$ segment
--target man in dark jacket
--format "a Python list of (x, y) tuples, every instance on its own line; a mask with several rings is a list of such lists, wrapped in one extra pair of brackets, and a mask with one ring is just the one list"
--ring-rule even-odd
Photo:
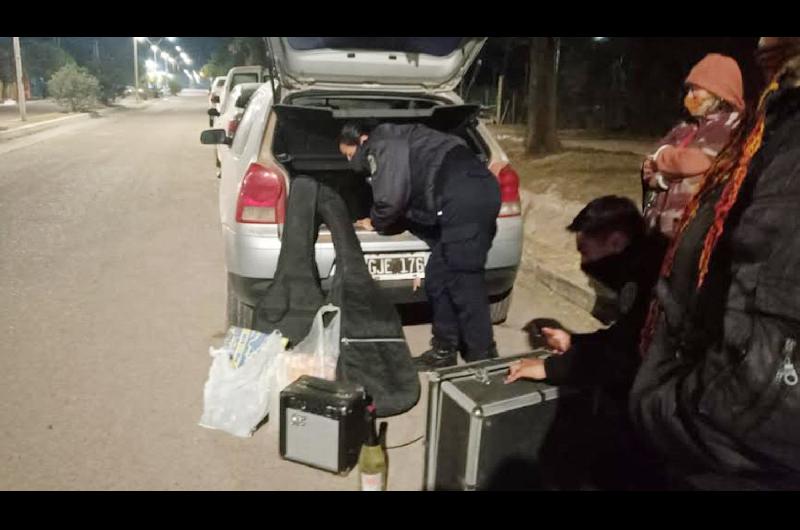
[(798, 381), (800, 326), (800, 133), (800, 37), (762, 38), (757, 57), (771, 80), (751, 120), (708, 173), (698, 196), (688, 205), (687, 216), (666, 256), (657, 290), (658, 302), (642, 337), (644, 358), (631, 392), (631, 410), (638, 429), (668, 460), (675, 487), (682, 489), (800, 489), (800, 385)]
[(593, 487), (616, 489), (660, 488), (659, 474), (655, 472), (652, 460), (635, 436), (627, 414), (627, 398), (640, 361), (638, 350), (639, 337), (667, 241), (659, 231), (645, 233), (645, 219), (630, 199), (614, 196), (606, 196), (591, 201), (575, 218), (567, 229), (576, 234), (576, 246), (581, 255), (581, 267), (587, 275), (615, 291), (618, 296), (618, 319), (608, 328), (585, 334), (570, 334), (564, 330), (545, 328), (541, 330), (547, 344), (555, 353), (549, 357), (525, 359), (512, 364), (506, 382), (511, 383), (520, 378), (539, 380), (546, 379), (548, 383), (584, 389), (586, 395), (593, 395), (593, 414), (577, 408), (570, 415), (582, 414), (579, 418), (565, 418), (580, 427), (571, 438), (580, 437), (584, 440), (561, 440), (557, 442)]
[(423, 370), (455, 365), (459, 348), (467, 363), (497, 356), (484, 277), (486, 258), (496, 232), (496, 220), (501, 205), (499, 185), (496, 178), (459, 137), (437, 131), (421, 124), (379, 124), (349, 123), (344, 126), (339, 139), (339, 147), (355, 171), (369, 174), (373, 193), (373, 204), (369, 219), (361, 221), (362, 226), (383, 233), (395, 233), (407, 229), (425, 241), (432, 250), (425, 272), (425, 289), (433, 310), (433, 348), (417, 359), (418, 367)]
[(646, 235), (644, 218), (630, 198), (606, 196), (591, 201), (575, 218), (567, 229), (576, 234), (576, 245), (581, 257), (581, 269), (590, 277), (602, 283), (617, 293), (619, 318), (609, 328), (585, 334), (570, 334), (563, 330), (545, 328), (541, 330), (549, 347), (557, 353), (545, 359), (526, 359), (511, 365), (508, 383), (522, 377), (547, 380), (555, 385), (590, 386), (602, 386), (622, 404), (627, 403), (627, 395), (639, 364), (638, 344), (641, 330), (666, 245), (666, 239), (656, 231)]

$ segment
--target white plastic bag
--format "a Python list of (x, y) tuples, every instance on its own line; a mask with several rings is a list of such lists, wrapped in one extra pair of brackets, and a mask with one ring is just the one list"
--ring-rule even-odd
[[(334, 380), (340, 347), (340, 309), (333, 305), (325, 305), (318, 310), (309, 333), (306, 337), (289, 351), (284, 351), (281, 356), (283, 362), (278, 364), (278, 368), (283, 368), (283, 373), (278, 373), (278, 385), (281, 389), (290, 384), (303, 375), (310, 375), (325, 379)], [(329, 314), (333, 314), (327, 326), (324, 323), (324, 317)]]
[[(309, 333), (305, 338), (290, 350), (281, 352), (273, 366), (272, 378), (273, 382), (270, 417), (275, 419), (268, 424), (273, 428), (277, 426), (279, 414), (279, 395), (282, 390), (303, 375), (309, 375), (334, 381), (340, 348), (340, 309), (336, 306), (328, 304), (320, 308), (316, 314)], [(333, 314), (327, 326), (324, 323), (324, 316), (331, 313)]]
[(232, 327), (228, 330), (222, 349), (209, 348), (209, 352), (213, 359), (204, 391), (204, 409), (199, 425), (208, 428), (221, 430), (240, 437), (250, 437), (257, 426), (269, 411), (270, 390), (275, 383), (270, 379), (275, 362), (284, 349), (285, 342), (280, 332), (276, 331), (269, 335), (248, 329)]

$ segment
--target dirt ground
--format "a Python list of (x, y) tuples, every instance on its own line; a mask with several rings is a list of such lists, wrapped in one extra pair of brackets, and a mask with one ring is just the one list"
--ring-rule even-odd
[(639, 182), (639, 170), (643, 157), (654, 141), (650, 139), (601, 136), (600, 132), (582, 131), (566, 131), (559, 133), (565, 150), (556, 154), (540, 157), (533, 157), (524, 153), (524, 128), (517, 126), (501, 126), (494, 128), (498, 139), (520, 177), (522, 187), (533, 194), (556, 193), (566, 200), (584, 203), (602, 195), (615, 194), (626, 196), (638, 204), (641, 199), (641, 188)]

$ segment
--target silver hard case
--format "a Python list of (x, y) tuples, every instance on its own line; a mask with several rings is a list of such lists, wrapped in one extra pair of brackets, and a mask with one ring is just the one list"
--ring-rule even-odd
[(515, 460), (535, 464), (542, 441), (554, 419), (559, 395), (574, 396), (574, 391), (528, 380), (519, 380), (511, 384), (504, 383), (510, 364), (519, 359), (546, 355), (546, 350), (463, 365), (429, 373), (429, 393), (425, 447), (424, 490), (472, 490), (491, 489), (491, 484), (503, 466)]

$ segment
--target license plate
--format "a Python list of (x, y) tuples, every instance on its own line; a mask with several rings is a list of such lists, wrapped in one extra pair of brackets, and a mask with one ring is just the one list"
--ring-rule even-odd
[(365, 260), (370, 273), (375, 280), (398, 280), (405, 279), (424, 278), (425, 274), (425, 267), (431, 253), (425, 252), (420, 253), (382, 255), (365, 255)]

